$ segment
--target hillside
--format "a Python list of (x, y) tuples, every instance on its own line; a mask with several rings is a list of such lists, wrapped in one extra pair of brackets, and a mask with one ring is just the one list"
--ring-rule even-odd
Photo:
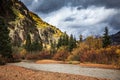
[(119, 45), (120, 43), (120, 31), (118, 32), (117, 33), (110, 36), (112, 41), (112, 44), (117, 45)]
[(28, 10), (27, 8), (21, 1), (17, 0), (1, 0), (0, 7), (0, 17), (4, 19), (10, 31), (10, 34), (9, 34), (11, 38), (12, 44), (15, 46), (22, 46), (26, 41), (27, 35), (30, 35), (31, 41), (33, 41), (37, 40), (41, 42), (43, 42), (43, 44), (49, 45), (51, 42), (56, 41), (57, 41), (60, 36), (61, 35), (63, 34), (60, 30), (53, 26), (45, 22), (34, 13)]
[(43, 21), (39, 16), (32, 12), (29, 12), (30, 15), (35, 22), (35, 26), (36, 24), (38, 31), (39, 29), (39, 34), (43, 42), (43, 43), (47, 44), (51, 44), (51, 42), (57, 41), (62, 34), (63, 34), (59, 29), (54, 26), (51, 25), (46, 22)]

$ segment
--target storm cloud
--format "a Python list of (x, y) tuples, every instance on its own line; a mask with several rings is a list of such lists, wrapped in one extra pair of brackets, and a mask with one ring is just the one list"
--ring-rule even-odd
[(36, 13), (45, 21), (57, 27), (63, 31), (65, 31), (69, 34), (73, 34), (77, 37), (81, 34), (85, 36), (85, 37), (91, 35), (102, 35), (104, 31), (104, 28), (107, 26), (109, 29), (110, 34), (117, 33), (115, 32), (120, 31), (120, 0), (20, 0), (23, 1), (28, 8), (32, 11)]

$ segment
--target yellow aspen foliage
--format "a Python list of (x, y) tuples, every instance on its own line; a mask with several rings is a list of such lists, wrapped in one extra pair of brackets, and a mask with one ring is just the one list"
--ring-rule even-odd
[(21, 50), (20, 54), (21, 56), (25, 56), (27, 53), (28, 52), (24, 49), (22, 50)]
[(116, 52), (119, 56), (120, 54), (120, 49), (117, 49)]

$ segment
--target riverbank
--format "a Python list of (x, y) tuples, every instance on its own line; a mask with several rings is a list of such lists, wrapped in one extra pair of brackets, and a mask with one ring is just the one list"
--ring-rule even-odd
[(80, 63), (80, 66), (87, 67), (91, 68), (89, 67), (93, 68), (97, 68), (110, 69), (120, 69), (114, 65), (99, 64), (89, 63)]
[(35, 63), (40, 64), (52, 64), (50, 63), (55, 64), (64, 64), (66, 62), (62, 61), (58, 61), (54, 60), (45, 59), (43, 60), (39, 60), (35, 61)]
[(118, 69), (115, 65), (111, 65), (101, 64), (87, 63), (81, 63), (78, 61), (63, 61), (49, 60), (39, 60), (34, 63), (41, 64), (52, 64), (50, 63), (55, 64), (72, 64), (79, 65), (85, 67), (98, 68), (111, 69)]
[(32, 70), (26, 68), (10, 65), (6, 65), (4, 66), (0, 66), (0, 80), (107, 80), (109, 79), (105, 79), (90, 77), (78, 75), (67, 74), (63, 73), (51, 72), (42, 71)]

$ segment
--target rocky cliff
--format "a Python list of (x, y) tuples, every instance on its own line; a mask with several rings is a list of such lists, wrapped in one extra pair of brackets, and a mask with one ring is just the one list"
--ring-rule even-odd
[(32, 41), (37, 40), (42, 41), (44, 45), (45, 44), (49, 45), (51, 42), (56, 41), (57, 41), (59, 37), (63, 34), (60, 30), (53, 26), (45, 22), (34, 13), (28, 10), (26, 7), (21, 1), (17, 0), (1, 0), (0, 5), (0, 17), (4, 18), (6, 22), (6, 24), (7, 24), (10, 31), (10, 34), (9, 34), (11, 38), (12, 44), (15, 46), (22, 46), (26, 41), (27, 35), (30, 35)]

